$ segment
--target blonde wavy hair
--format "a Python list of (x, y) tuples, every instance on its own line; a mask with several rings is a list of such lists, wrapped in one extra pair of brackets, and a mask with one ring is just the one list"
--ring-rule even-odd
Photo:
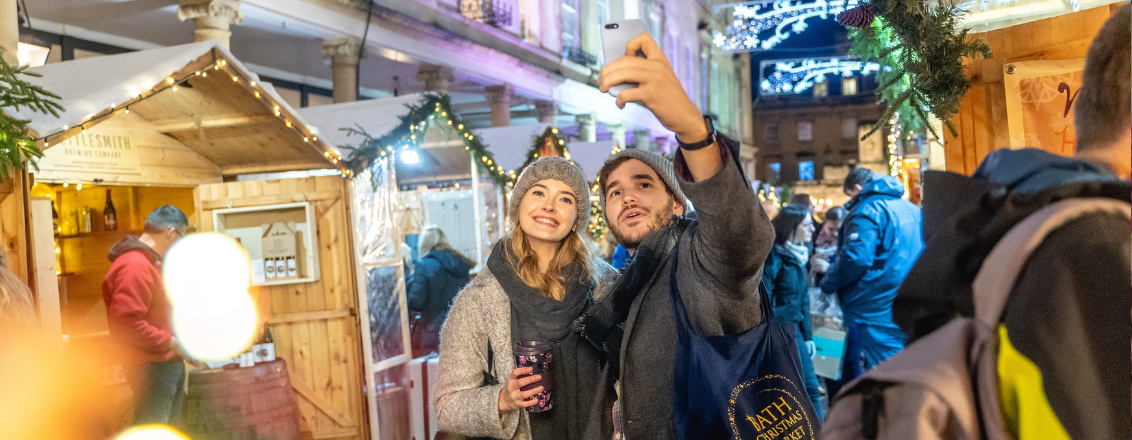
[(529, 286), (536, 289), (544, 295), (560, 301), (565, 297), (566, 292), (565, 279), (562, 273), (563, 268), (573, 261), (582, 262), (583, 276), (596, 286), (602, 273), (601, 267), (604, 263), (599, 248), (591, 238), (578, 231), (572, 231), (563, 240), (551, 261), (546, 272), (542, 272), (539, 266), (538, 257), (530, 246), (525, 234), (519, 225), (518, 216), (513, 216), (513, 230), (510, 241), (513, 258), (511, 263), (523, 282)]
[(6, 260), (2, 252), (0, 252), (0, 336), (12, 336), (28, 334), (34, 331), (37, 327), (38, 320), (31, 290), (6, 266)]

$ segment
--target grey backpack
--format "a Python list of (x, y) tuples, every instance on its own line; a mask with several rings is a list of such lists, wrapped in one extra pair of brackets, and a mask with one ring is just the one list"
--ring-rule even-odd
[(838, 395), (827, 417), (822, 436), (824, 440), (901, 439), (1010, 440), (1000, 410), (997, 382), (998, 339), (996, 329), (1016, 280), (1032, 253), (1053, 230), (1066, 223), (1086, 215), (1104, 212), (1132, 217), (1129, 203), (1100, 198), (1079, 198), (1059, 201), (1043, 208), (1015, 225), (996, 245), (982, 266), (973, 284), (975, 317), (956, 318), (941, 328), (925, 336), (846, 386)]

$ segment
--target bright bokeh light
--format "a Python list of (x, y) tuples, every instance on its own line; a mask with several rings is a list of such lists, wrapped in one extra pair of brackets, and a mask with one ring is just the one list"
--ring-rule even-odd
[(400, 154), (402, 161), (406, 164), (415, 164), (419, 162), (419, 157), (417, 151), (407, 150)]
[(175, 307), (186, 301), (193, 301), (204, 296), (214, 296), (233, 289), (245, 292), (249, 286), (250, 274), (249, 263), (244, 253), (232, 239), (216, 233), (199, 233), (187, 236), (176, 242), (168, 251), (163, 263), (163, 275), (166, 293)]
[(189, 355), (200, 360), (219, 360), (229, 358), (246, 348), (254, 335), (257, 323), (257, 317), (254, 303), (246, 292), (230, 290), (228, 294), (223, 295), (218, 301), (206, 304), (202, 302), (191, 302), (192, 306), (188, 308), (174, 305), (173, 328), (178, 339)]
[(115, 440), (189, 440), (188, 437), (182, 434), (174, 429), (164, 425), (145, 425), (131, 428), (121, 433)]
[(190, 355), (201, 360), (213, 360), (226, 359), (244, 349), (253, 336), (256, 326), (256, 309), (248, 293), (250, 270), (247, 257), (233, 239), (214, 233), (200, 233), (187, 236), (175, 243), (167, 253), (163, 263), (163, 275), (166, 293), (172, 303), (174, 331), (181, 344)]

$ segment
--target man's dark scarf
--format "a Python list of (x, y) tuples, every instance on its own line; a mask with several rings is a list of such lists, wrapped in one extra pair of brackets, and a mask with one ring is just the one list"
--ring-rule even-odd
[(614, 378), (619, 375), (620, 349), (624, 332), (624, 326), (633, 303), (637, 296), (642, 293), (661, 270), (661, 265), (676, 246), (680, 237), (693, 221), (673, 216), (673, 221), (666, 226), (648, 235), (638, 247), (625, 268), (620, 278), (611, 291), (586, 310), (584, 314), (575, 321), (573, 327), (584, 338), (607, 354), (607, 361)]

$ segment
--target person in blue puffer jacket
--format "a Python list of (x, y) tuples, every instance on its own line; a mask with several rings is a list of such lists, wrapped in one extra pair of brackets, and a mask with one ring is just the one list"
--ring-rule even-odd
[(901, 198), (904, 193), (904, 185), (894, 177), (872, 173), (869, 169), (855, 168), (844, 180), (843, 189), (852, 199), (845, 205), (849, 212), (842, 224), (838, 239), (838, 250), (833, 264), (819, 285), (824, 293), (838, 293), (848, 331), (847, 349), (842, 380), (848, 381), (903, 349), (905, 339), (902, 330), (893, 322), (892, 309), (896, 291), (918, 258), (924, 246), (922, 235), (922, 215), (919, 207)]

